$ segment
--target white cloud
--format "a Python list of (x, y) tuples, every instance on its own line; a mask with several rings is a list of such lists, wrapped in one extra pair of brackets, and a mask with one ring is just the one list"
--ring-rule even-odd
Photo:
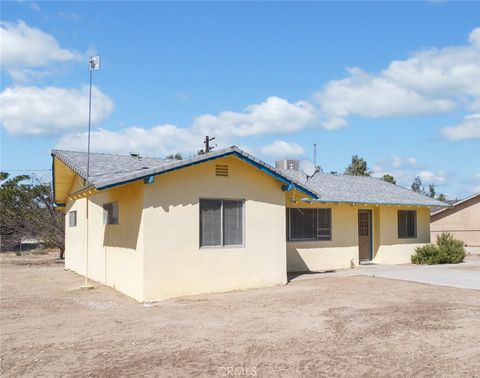
[(207, 114), (195, 117), (192, 128), (204, 135), (215, 135), (228, 138), (233, 137), (245, 137), (254, 135), (269, 134), (283, 134), (297, 132), (304, 128), (312, 125), (316, 119), (317, 114), (314, 106), (306, 101), (300, 101), (293, 103), (278, 97), (269, 97), (263, 103), (249, 105), (241, 112), (224, 111), (216, 115)]
[(13, 22), (0, 21), (0, 43), (2, 62), (2, 68), (6, 70), (16, 84), (24, 84), (33, 80), (48, 76), (59, 69), (58, 62), (76, 61), (82, 58), (80, 54), (70, 49), (62, 48), (56, 39), (51, 35), (37, 28), (32, 27), (28, 25), (23, 21)]
[[(137, 152), (144, 155), (155, 156), (165, 156), (172, 153), (180, 152), (186, 154), (194, 153), (201, 148), (201, 136), (193, 134), (190, 129), (179, 128), (173, 125), (160, 125), (150, 128), (132, 127), (124, 129), (120, 131), (113, 131), (102, 129), (91, 132), (91, 147), (92, 151), (109, 153), (122, 153)], [(87, 133), (83, 132), (63, 136), (57, 144), (57, 148), (72, 150), (86, 150), (87, 142)]]
[(13, 66), (22, 66), (33, 67), (44, 66), (52, 62), (59, 61), (68, 61), (78, 59), (79, 55), (75, 52), (67, 49), (61, 48), (57, 40), (52, 36), (36, 28), (28, 26), (24, 21), (18, 21), (18, 23), (2, 21), (0, 24), (0, 43), (2, 54), (2, 64), (8, 67)]
[(422, 180), (425, 183), (444, 184), (447, 180), (447, 176), (445, 172), (440, 170), (436, 171), (425, 170), (420, 172), (419, 171), (418, 175)]
[(469, 35), (469, 42), (475, 45), (480, 45), (480, 27), (476, 27)]
[(296, 143), (291, 143), (279, 140), (272, 143), (272, 144), (265, 146), (261, 149), (261, 152), (266, 155), (276, 158), (295, 158), (304, 155), (305, 151), (303, 147)]
[(395, 168), (413, 167), (417, 166), (417, 161), (416, 159), (412, 157), (408, 157), (392, 156), (392, 166)]
[(458, 141), (472, 139), (480, 139), (480, 113), (476, 114), (472, 114), (465, 117), (463, 122), (457, 125), (453, 126), (446, 127), (441, 129), (441, 132), (444, 137), (451, 141)]
[(24, 68), (11, 68), (7, 70), (13, 81), (18, 84), (26, 84), (34, 80), (44, 78), (52, 75), (51, 71), (34, 69)]
[[(52, 87), (40, 88), (32, 86), (24, 87), (13, 86), (7, 88), (0, 93), (0, 120), (4, 128), (13, 134), (22, 135), (40, 135), (53, 134), (88, 127), (88, 87), (84, 85), (81, 89)], [(94, 86), (92, 90), (92, 124), (98, 123), (109, 115), (113, 111), (114, 105), (111, 99)]]
[(404, 116), (423, 114), (433, 114), (447, 112), (455, 108), (455, 103), (450, 100), (429, 98), (384, 77), (370, 75), (358, 69), (351, 69), (349, 78), (329, 82), (324, 90), (315, 96), (323, 112), (328, 116), (327, 122), (333, 119), (337, 120), (353, 114), (369, 117)]
[(366, 117), (385, 117), (439, 114), (451, 111), (459, 107), (474, 109), (480, 107), (480, 36), (480, 28), (476, 28), (469, 35), (469, 44), (462, 46), (451, 46), (440, 49), (434, 48), (415, 52), (409, 59), (392, 61), (386, 69), (374, 74), (370, 74), (358, 68), (348, 69), (349, 74), (345, 79), (330, 81), (322, 90), (315, 94), (315, 98), (321, 110), (325, 128), (330, 129), (332, 123), (340, 127), (346, 124), (345, 118), (352, 115), (358, 115)]
[(425, 186), (432, 183), (440, 187), (447, 186), (453, 173), (442, 170), (434, 170), (430, 169), (413, 157), (392, 156), (390, 158), (379, 161), (373, 168), (374, 176), (381, 177), (385, 174), (390, 174), (394, 176), (398, 184), (408, 188), (410, 188), (411, 184), (417, 175), (419, 176)]

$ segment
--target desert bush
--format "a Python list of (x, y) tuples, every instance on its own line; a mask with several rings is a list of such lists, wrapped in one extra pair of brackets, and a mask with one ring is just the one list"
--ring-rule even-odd
[(411, 258), (412, 263), (417, 264), (426, 264), (431, 265), (435, 264), (456, 263), (462, 262), (466, 255), (466, 253), (462, 241), (454, 239), (452, 234), (445, 232), (437, 236), (437, 245), (431, 244), (416, 248), (414, 253)]
[(414, 253), (411, 258), (412, 263), (417, 264), (426, 264), (431, 265), (440, 263), (440, 252), (438, 246), (431, 244), (430, 244), (415, 248), (415, 253)]
[(440, 251), (441, 251), (441, 255), (445, 255), (445, 263), (458, 263), (462, 262), (466, 255), (464, 247), (464, 242), (460, 240), (454, 239), (452, 234), (444, 232), (437, 236), (437, 245)]

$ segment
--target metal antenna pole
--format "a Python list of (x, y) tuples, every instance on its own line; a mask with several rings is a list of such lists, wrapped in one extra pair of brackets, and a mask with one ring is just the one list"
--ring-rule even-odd
[(91, 124), (91, 107), (92, 87), (92, 75), (93, 77), (92, 61), (89, 62), (90, 66), (90, 70), (89, 68), (90, 74), (89, 97), (89, 105), (88, 126), (88, 137), (87, 158), (87, 170), (86, 174), (87, 180), (87, 186), (88, 184), (89, 177), (90, 157), (90, 144)]
[(314, 150), (313, 161), (315, 165), (316, 168), (317, 166), (317, 143), (315, 143), (313, 144)]
[[(90, 153), (90, 146), (91, 124), (91, 107), (92, 85), (93, 70), (92, 67), (92, 60), (90, 60), (89, 65), (89, 103), (88, 126), (87, 161), (86, 186), (88, 186), (89, 182)], [(88, 261), (89, 239), (89, 199), (87, 195), (86, 200), (86, 234), (85, 267), (85, 281), (84, 288), (90, 288), (88, 281)]]
[[(89, 184), (90, 166), (90, 155), (91, 133), (91, 121), (92, 99), (92, 85), (93, 71), (100, 69), (100, 56), (95, 56), (90, 58), (89, 65), (89, 70), (90, 74), (89, 81), (89, 103), (88, 126), (88, 138), (87, 157), (86, 186), (90, 185)], [(88, 285), (88, 272), (89, 238), (89, 198), (87, 194), (86, 199), (86, 221), (85, 230), (86, 234), (85, 263), (85, 283), (84, 288), (93, 288)]]

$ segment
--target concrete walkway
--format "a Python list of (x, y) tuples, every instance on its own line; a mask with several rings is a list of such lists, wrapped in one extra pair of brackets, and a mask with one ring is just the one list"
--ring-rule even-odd
[(376, 264), (362, 265), (355, 269), (348, 269), (325, 273), (309, 273), (300, 275), (292, 279), (292, 281), (298, 280), (318, 278), (353, 276), (361, 275), (417, 282), (434, 285), (480, 290), (480, 258), (476, 257), (467, 257), (466, 261), (460, 264), (424, 265), (403, 264), (401, 265), (386, 265)]

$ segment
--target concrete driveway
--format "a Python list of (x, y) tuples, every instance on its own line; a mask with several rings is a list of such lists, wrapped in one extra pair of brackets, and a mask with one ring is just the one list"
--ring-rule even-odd
[(468, 257), (465, 261), (460, 264), (424, 265), (403, 264), (399, 265), (386, 265), (376, 264), (362, 265), (356, 269), (340, 270), (334, 272), (322, 273), (311, 273), (300, 275), (291, 280), (298, 280), (339, 276), (354, 276), (359, 275), (380, 277), (383, 278), (417, 282), (434, 285), (480, 290), (480, 257)]

